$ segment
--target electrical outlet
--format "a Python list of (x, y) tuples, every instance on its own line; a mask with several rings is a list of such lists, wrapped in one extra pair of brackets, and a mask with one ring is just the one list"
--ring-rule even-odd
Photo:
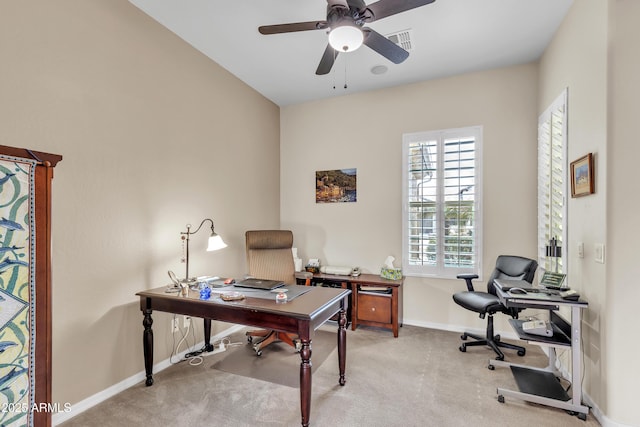
[(179, 327), (178, 320), (175, 316), (171, 319), (171, 329), (172, 333), (174, 333), (179, 331)]
[(191, 322), (191, 317), (189, 316), (183, 316), (183, 326), (184, 328), (188, 328), (190, 326)]
[(584, 246), (583, 242), (578, 242), (577, 252), (578, 258), (584, 258)]
[(604, 244), (600, 243), (596, 243), (595, 246), (595, 254), (594, 258), (595, 262), (604, 264), (605, 256), (605, 248)]

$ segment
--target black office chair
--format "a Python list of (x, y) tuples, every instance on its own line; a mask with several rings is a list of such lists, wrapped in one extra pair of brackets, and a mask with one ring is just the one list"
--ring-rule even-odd
[(455, 293), (452, 297), (457, 304), (469, 310), (479, 313), (479, 317), (483, 318), (488, 314), (486, 336), (482, 337), (466, 332), (461, 335), (461, 339), (466, 341), (469, 336), (477, 341), (463, 343), (458, 349), (465, 353), (468, 346), (474, 346), (485, 345), (491, 347), (497, 355), (496, 360), (504, 360), (504, 353), (498, 348), (501, 347), (516, 350), (519, 356), (524, 356), (526, 352), (524, 347), (502, 342), (499, 335), (494, 335), (493, 315), (498, 312), (507, 314), (516, 319), (521, 309), (505, 307), (500, 301), (496, 294), (494, 279), (524, 280), (532, 284), (538, 264), (536, 261), (523, 257), (502, 255), (497, 258), (495, 269), (489, 278), (487, 285), (487, 292), (477, 291), (473, 288), (472, 280), (479, 277), (474, 274), (462, 274), (457, 277), (466, 281), (468, 291)]

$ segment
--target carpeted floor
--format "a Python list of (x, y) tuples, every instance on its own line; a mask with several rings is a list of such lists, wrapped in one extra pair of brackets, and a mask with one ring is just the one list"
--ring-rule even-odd
[[(212, 369), (223, 371), (233, 374), (291, 387), (298, 388), (300, 380), (299, 371), (301, 360), (299, 354), (293, 351), (293, 347), (280, 343), (266, 347), (261, 356), (257, 357), (251, 345), (234, 346), (229, 348), (222, 359), (212, 365)], [(337, 346), (337, 333), (333, 330), (318, 330), (313, 338), (312, 351), (312, 373), (317, 370)], [(234, 336), (234, 340), (241, 342), (245, 341), (243, 336)]]
[[(488, 348), (476, 347), (463, 353), (458, 350), (460, 341), (458, 333), (408, 326), (403, 326), (397, 339), (388, 331), (360, 326), (357, 331), (347, 330), (347, 381), (344, 387), (338, 385), (337, 350), (333, 350), (313, 374), (311, 418), (311, 425), (317, 427), (356, 426), (379, 427), (467, 426), (482, 427), (506, 426), (515, 427), (567, 426), (592, 427), (600, 425), (590, 413), (584, 422), (562, 410), (510, 399), (503, 403), (497, 402), (496, 387), (517, 389), (509, 368), (487, 369), (488, 359), (494, 355)], [(183, 426), (300, 426), (299, 389), (217, 370), (212, 367), (230, 352), (204, 357), (204, 363), (198, 366), (181, 363), (156, 374), (154, 386), (146, 387), (141, 383), (63, 423), (62, 427)], [(505, 359), (535, 366), (546, 366), (546, 358), (538, 347), (530, 346), (524, 359), (508, 352)], [(327, 325), (325, 330), (334, 331), (336, 325)], [(244, 336), (235, 336), (232, 341), (244, 340)]]

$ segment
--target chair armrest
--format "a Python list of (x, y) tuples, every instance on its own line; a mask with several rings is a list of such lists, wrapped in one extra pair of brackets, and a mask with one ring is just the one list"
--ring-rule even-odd
[(476, 290), (474, 288), (471, 280), (479, 278), (479, 276), (475, 274), (460, 274), (456, 276), (458, 277), (456, 278), (465, 280), (467, 287), (468, 291), (473, 292)]

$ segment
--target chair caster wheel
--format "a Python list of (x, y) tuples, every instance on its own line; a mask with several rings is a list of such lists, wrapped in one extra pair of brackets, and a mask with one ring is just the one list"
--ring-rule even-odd
[(526, 354), (526, 350), (518, 350), (517, 353), (518, 356), (524, 356)]
[(491, 370), (495, 370), (495, 366), (493, 365), (488, 365), (488, 369)]
[(494, 341), (499, 342), (501, 340), (501, 336), (499, 335), (495, 335), (494, 337)]
[(503, 395), (499, 395), (497, 399), (499, 401), (497, 402), (504, 403), (505, 401), (504, 397)]
[(256, 352), (256, 356), (260, 357), (262, 354), (262, 350), (257, 350)]
[(466, 347), (464, 344), (460, 346), (459, 349), (462, 352), (466, 352)]
[(464, 334), (459, 337), (463, 340), (467, 340), (467, 338), (468, 338), (466, 334)]
[(247, 335), (247, 339), (248, 343), (252, 343), (253, 341), (253, 337), (249, 335), (248, 337)]
[(585, 421), (586, 421), (587, 416), (585, 415), (587, 414), (582, 413), (578, 413), (578, 415), (577, 415), (580, 420)]

